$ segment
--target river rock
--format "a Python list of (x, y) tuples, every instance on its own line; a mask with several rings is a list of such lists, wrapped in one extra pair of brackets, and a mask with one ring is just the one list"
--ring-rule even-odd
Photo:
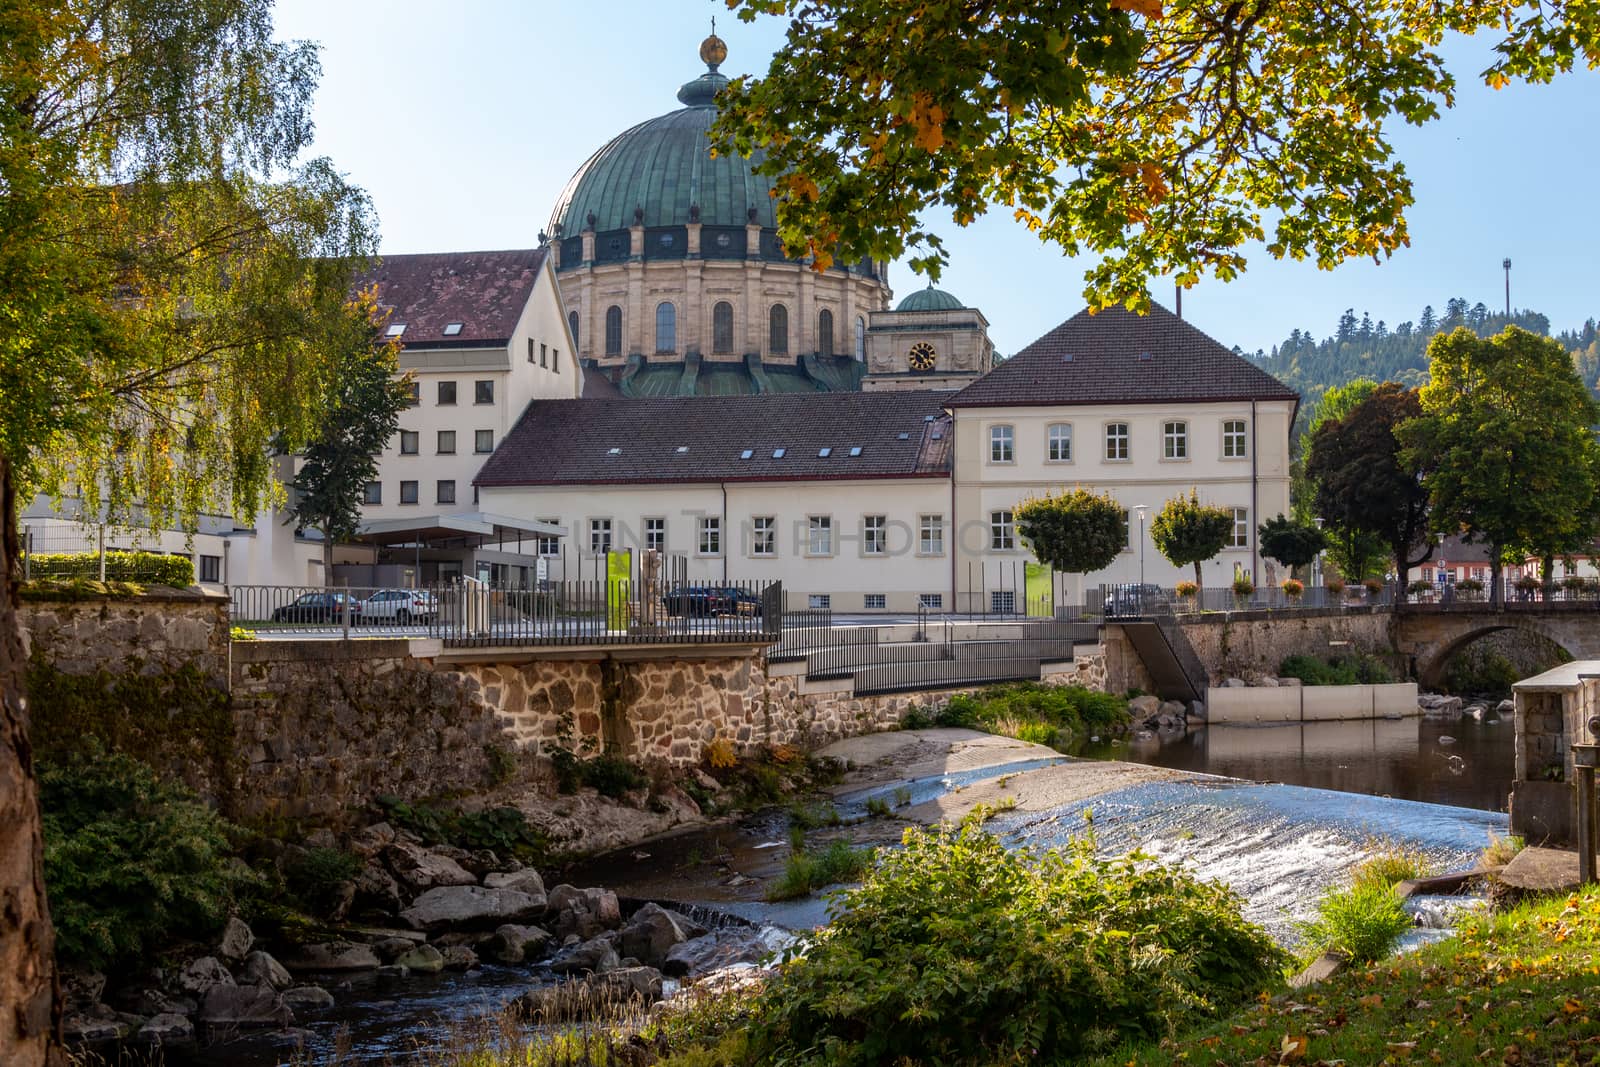
[(403, 897), (400, 887), (390, 873), (374, 862), (369, 861), (351, 882), (352, 891), (351, 908), (359, 913), (365, 911), (377, 911), (390, 916), (396, 913), (403, 907)]
[(604, 930), (617, 928), (621, 922), (620, 905), (614, 892), (599, 888), (578, 889), (563, 883), (549, 892), (547, 917), (557, 937), (562, 939), (575, 934), (581, 939), (589, 939)]
[(1461, 717), (1463, 703), (1460, 697), (1429, 693), (1419, 694), (1418, 704), (1425, 718), (1455, 721)]
[(656, 969), (644, 966), (617, 969), (534, 989), (512, 1003), (532, 1021), (547, 1024), (578, 1021), (613, 1016), (626, 1009), (652, 1005), (662, 999), (662, 975)]
[(1437, 740), (1441, 746), (1456, 744), (1456, 738), (1448, 735), (1440, 735)]
[(138, 1038), (162, 1046), (185, 1044), (194, 1040), (194, 1026), (185, 1015), (174, 1013), (160, 1013), (149, 1018), (138, 1031)]
[(376, 973), (379, 978), (384, 980), (395, 981), (408, 978), (411, 972), (408, 967), (398, 964), (388, 964), (379, 967)]
[(218, 985), (211, 988), (206, 994), (199, 1013), (200, 1021), (212, 1026), (285, 1026), (293, 1020), (293, 1012), (287, 1005), (283, 996), (270, 987), (254, 986)]
[(181, 971), (177, 978), (177, 986), (184, 992), (200, 997), (206, 995), (211, 988), (218, 986), (235, 986), (234, 979), (226, 967), (214, 957), (207, 956), (193, 960)]
[(1247, 687), (1246, 682), (1242, 679), (1234, 677), (1228, 677), (1220, 685), (1221, 688), (1243, 688)]
[(1136, 721), (1141, 721), (1158, 713), (1161, 703), (1160, 698), (1150, 694), (1146, 694), (1134, 698), (1128, 702), (1130, 714)]
[(99, 1002), (106, 988), (107, 980), (103, 973), (87, 971), (76, 968), (62, 968), (59, 973), (62, 999), (68, 1010), (68, 1014)]
[(375, 953), (383, 963), (391, 963), (414, 948), (417, 942), (403, 937), (385, 937), (373, 943), (371, 947)]
[(427, 891), (417, 898), (410, 907), (399, 914), (403, 921), (418, 929), (430, 930), (451, 927), (490, 927), (536, 917), (544, 910), (540, 901), (529, 895), (516, 890), (463, 885), (441, 887)]
[(496, 929), (492, 937), (481, 945), (485, 952), (496, 961), (507, 964), (516, 964), (533, 961), (543, 952), (551, 939), (547, 932), (536, 926), (505, 924)]
[(281, 961), (289, 971), (317, 971), (336, 972), (373, 970), (381, 965), (378, 957), (369, 946), (346, 941), (336, 941), (302, 946), (295, 952)]
[(235, 916), (231, 916), (225, 925), (218, 943), (218, 956), (231, 963), (237, 963), (243, 960), (250, 951), (254, 942), (254, 936), (248, 925)]
[(292, 1010), (320, 1010), (334, 1006), (335, 999), (326, 989), (315, 985), (303, 985), (286, 990), (283, 994), (284, 1001)]
[(132, 986), (118, 990), (112, 998), (115, 1007), (121, 1011), (143, 1018), (164, 1014), (191, 1015), (197, 1008), (197, 1003), (189, 997), (172, 997), (162, 990), (148, 986)]
[(444, 969), (444, 958), (440, 950), (430, 945), (422, 944), (413, 947), (410, 951), (396, 959), (395, 963), (414, 973), (436, 974)]
[(609, 939), (598, 937), (563, 949), (548, 965), (553, 973), (565, 975), (587, 973), (600, 974), (619, 969), (621, 965), (619, 955)]
[(450, 945), (440, 948), (444, 968), (448, 970), (468, 970), (478, 965), (479, 957), (473, 949), (464, 945)]
[(1498, 703), (1495, 710), (1497, 715), (1502, 718), (1510, 716), (1514, 714), (1515, 706), (1514, 700), (1510, 699), (1504, 699)]
[(696, 978), (739, 964), (756, 965), (792, 942), (792, 938), (774, 929), (760, 930), (741, 928), (720, 930), (676, 945), (667, 954), (661, 969), (666, 976)]
[(74, 1014), (66, 1017), (62, 1023), (64, 1039), (70, 1043), (97, 1043), (117, 1041), (126, 1037), (131, 1029), (127, 1024), (115, 1018), (106, 1019), (84, 1014)]
[(659, 967), (674, 946), (692, 938), (705, 935), (706, 929), (679, 914), (665, 909), (654, 903), (649, 903), (640, 908), (621, 930), (621, 955), (635, 958), (652, 966)]
[(474, 886), (478, 879), (453, 859), (410, 842), (397, 841), (384, 849), (383, 855), (390, 868), (399, 880), (414, 889), (427, 890), (437, 887)]
[(368, 826), (350, 835), (347, 842), (349, 850), (364, 857), (370, 858), (376, 856), (396, 841), (396, 833), (392, 826), (384, 821)]
[(1462, 716), (1477, 721), (1481, 721), (1485, 716), (1489, 710), (1486, 704), (1476, 702), (1464, 707), (1462, 711)]
[(1303, 687), (1303, 682), (1301, 678), (1289, 676), (1291, 677), (1281, 677), (1277, 679), (1277, 685), (1281, 688), (1299, 688)]
[(273, 956), (264, 951), (256, 950), (249, 953), (242, 966), (241, 975), (247, 984), (267, 986), (280, 990), (287, 988), (293, 982), (288, 972)]
[(722, 783), (703, 770), (697, 769), (693, 771), (693, 779), (699, 787), (713, 794), (720, 793), (723, 789)]
[(542, 908), (548, 905), (548, 898), (544, 884), (538, 872), (532, 868), (524, 868), (508, 872), (490, 872), (484, 876), (483, 883), (486, 887), (493, 888), (512, 889), (526, 894), (538, 900)]

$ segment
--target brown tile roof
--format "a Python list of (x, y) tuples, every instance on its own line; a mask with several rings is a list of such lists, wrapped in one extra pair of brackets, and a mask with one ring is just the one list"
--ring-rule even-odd
[[(388, 324), (406, 324), (400, 339), (406, 348), (448, 348), (498, 346), (507, 343), (528, 300), (545, 256), (545, 249), (513, 250), (383, 256), (358, 285), (377, 284), (379, 306), (393, 309)], [(446, 325), (460, 323), (460, 332), (446, 336)]]
[(619, 399), (624, 395), (619, 388), (606, 374), (604, 370), (590, 362), (581, 363), (582, 377), (581, 398), (586, 399)]
[(949, 399), (950, 407), (1189, 402), (1232, 400), (1297, 400), (1299, 395), (1267, 373), (1161, 306), (1153, 305), (1148, 315), (1137, 315), (1117, 305), (1092, 315), (1086, 310), (1070, 318)]
[(864, 393), (771, 394), (751, 396), (554, 400), (534, 400), (474, 479), (478, 486), (561, 485), (948, 477), (950, 425), (941, 408), (950, 394), (926, 390)]

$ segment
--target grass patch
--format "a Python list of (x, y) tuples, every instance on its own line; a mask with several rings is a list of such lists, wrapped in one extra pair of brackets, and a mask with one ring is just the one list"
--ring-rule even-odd
[(1318, 901), (1315, 918), (1295, 924), (1303, 939), (1308, 960), (1326, 951), (1338, 951), (1356, 962), (1371, 962), (1384, 958), (1392, 951), (1400, 936), (1413, 927), (1412, 918), (1390, 886), (1373, 879), (1342, 888), (1329, 888)]
[(1525, 846), (1525, 839), (1519, 835), (1508, 835), (1504, 837), (1491, 833), (1490, 842), (1482, 854), (1482, 862), (1487, 866), (1502, 866), (1509, 863)]
[(809, 830), (825, 827), (835, 827), (842, 824), (842, 818), (836, 807), (830, 803), (806, 803), (797, 801), (790, 806), (788, 812), (791, 826)]
[(1400, 882), (1430, 877), (1436, 873), (1436, 867), (1432, 860), (1421, 850), (1388, 843), (1376, 854), (1356, 865), (1351, 874), (1352, 885), (1359, 886), (1372, 884), (1389, 890)]
[(859, 881), (872, 866), (875, 850), (868, 848), (855, 848), (845, 841), (834, 841), (818, 852), (795, 846), (792, 839), (792, 849), (783, 874), (768, 888), (767, 899), (773, 901), (797, 899), (831, 885)]
[(1374, 684), (1387, 684), (1395, 680), (1391, 669), (1375, 657), (1361, 653), (1346, 656), (1336, 656), (1325, 659), (1303, 655), (1290, 656), (1280, 663), (1278, 676), (1298, 678), (1304, 686)]
[(929, 725), (975, 729), (1065, 750), (1071, 744), (1095, 734), (1113, 734), (1125, 730), (1129, 721), (1127, 699), (1074, 686), (1052, 686), (1028, 681), (991, 686), (971, 695), (956, 694), (934, 714)]
[(1600, 1047), (1600, 978), (1594, 969), (1600, 956), (1600, 889), (1591, 887), (1578, 894), (1525, 905), (1494, 916), (1477, 915), (1465, 920), (1458, 937), (1376, 965), (1346, 972), (1312, 989), (1271, 999), (1217, 1022), (1185, 1031), (1171, 1040), (1129, 1047), (1095, 1062), (1101, 1067), (1169, 1067), (1172, 1063), (1223, 1064), (1344, 1062), (1349, 1065), (1412, 1063), (1521, 1065), (1594, 1062)]

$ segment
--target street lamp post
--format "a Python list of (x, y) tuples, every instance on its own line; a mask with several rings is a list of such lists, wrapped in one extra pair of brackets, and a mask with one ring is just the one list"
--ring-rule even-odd
[(1134, 510), (1138, 513), (1139, 525), (1139, 538), (1140, 570), (1139, 575), (1142, 596), (1145, 582), (1144, 555), (1144, 529), (1145, 513), (1148, 508), (1148, 505), (1135, 505)]
[[(1313, 583), (1319, 589), (1323, 589), (1323, 562), (1324, 548), (1319, 548), (1313, 563)], [(1314, 520), (1316, 526), (1319, 531), (1323, 530), (1324, 520), (1317, 516)]]

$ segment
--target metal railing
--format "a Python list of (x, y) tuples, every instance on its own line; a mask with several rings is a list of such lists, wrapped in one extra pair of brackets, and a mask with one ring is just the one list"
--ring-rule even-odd
[(440, 614), (438, 588), (286, 586), (242, 585), (229, 587), (231, 626), (260, 635), (365, 637), (386, 636), (426, 637), (430, 623)]

